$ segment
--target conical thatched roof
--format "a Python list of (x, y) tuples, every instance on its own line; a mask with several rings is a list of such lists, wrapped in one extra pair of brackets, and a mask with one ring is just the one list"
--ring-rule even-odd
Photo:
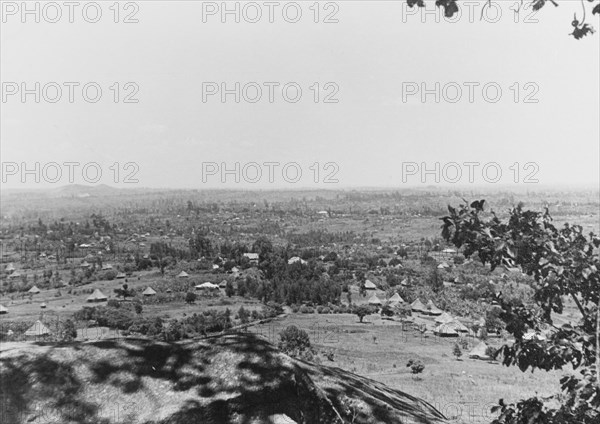
[(468, 333), (472, 333), (470, 332), (472, 331), (459, 321), (455, 319), (451, 323), (454, 327), (457, 332)]
[(403, 303), (404, 301), (397, 292), (388, 300), (392, 303)]
[(40, 293), (39, 287), (38, 289), (35, 285), (29, 289), (27, 293), (36, 294)]
[(93, 293), (85, 300), (88, 302), (100, 302), (108, 300), (107, 296), (102, 293), (99, 289), (95, 289)]
[(36, 336), (47, 335), (51, 334), (51, 331), (39, 320), (37, 320), (25, 333), (26, 336)]
[(8, 313), (8, 309), (2, 305), (0, 303), (0, 314), (4, 314)]
[(219, 289), (219, 286), (210, 282), (204, 282), (206, 283), (199, 284), (195, 286), (195, 289), (209, 289), (213, 290), (215, 289)]
[(182, 271), (176, 276), (179, 278), (185, 278), (189, 277), (189, 274), (184, 271)]
[(429, 300), (426, 306), (426, 311), (424, 311), (430, 315), (440, 315), (444, 312), (443, 311), (436, 307), (434, 303), (430, 300)]
[(367, 279), (364, 284), (365, 289), (372, 289), (370, 290), (376, 289), (376, 285), (371, 281)]
[(369, 304), (374, 304), (381, 305), (382, 303), (380, 299), (374, 294), (368, 301)]
[(458, 337), (458, 333), (452, 323), (448, 323), (446, 324), (442, 324), (435, 328), (434, 330), (434, 334), (443, 337)]
[(424, 304), (417, 298), (411, 305), (411, 309), (414, 311), (418, 312), (422, 312), (426, 311), (426, 308)]
[(492, 358), (486, 354), (486, 351), (488, 347), (485, 342), (481, 341), (478, 345), (469, 352), (468, 356), (471, 358), (487, 360), (488, 360)]
[(145, 296), (151, 296), (156, 295), (157, 292), (153, 289), (151, 287), (147, 287), (143, 292), (142, 294)]
[(454, 321), (454, 319), (451, 315), (446, 312), (444, 312), (434, 320), (436, 321), (434, 322), (442, 324), (447, 323)]

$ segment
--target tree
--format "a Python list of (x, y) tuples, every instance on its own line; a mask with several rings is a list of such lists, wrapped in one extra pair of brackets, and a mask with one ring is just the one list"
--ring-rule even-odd
[(186, 303), (191, 304), (195, 302), (196, 301), (197, 295), (193, 292), (187, 292), (185, 298)]
[(384, 316), (393, 316), (395, 313), (390, 303), (391, 302), (385, 302), (382, 306), (381, 311), (381, 315)]
[(443, 278), (440, 273), (436, 265), (432, 264), (427, 280), (428, 284), (435, 293), (439, 292), (444, 289), (443, 282)]
[[(570, 423), (590, 424), (600, 422), (600, 300), (600, 265), (599, 256), (600, 238), (592, 232), (585, 236), (582, 226), (565, 224), (560, 229), (554, 226), (547, 207), (544, 213), (524, 210), (521, 204), (511, 209), (506, 223), (499, 219), (493, 211), (487, 218), (484, 212), (485, 200), (462, 204), (458, 209), (448, 206), (449, 215), (443, 217), (442, 236), (464, 251), (466, 258), (476, 254), (484, 264), (490, 264), (492, 271), (500, 266), (517, 267), (533, 278), (533, 304), (524, 304), (518, 297), (506, 299), (501, 292), (495, 298), (502, 310), (500, 317), (516, 341), (511, 345), (504, 345), (494, 356), (502, 355), (504, 366), (518, 366), (523, 372), (528, 369), (557, 370), (570, 365), (579, 373), (566, 376), (560, 379), (562, 393), (546, 398), (531, 397), (509, 405), (502, 400), (493, 410), (501, 412), (494, 424), (517, 424), (533, 420), (549, 424)], [(556, 326), (551, 313), (562, 313), (566, 298), (573, 300), (581, 315), (576, 322)], [(529, 330), (538, 332), (545, 327), (554, 329), (544, 339), (522, 337)]]
[(261, 236), (252, 244), (252, 251), (259, 254), (261, 260), (265, 260), (273, 251), (273, 245), (269, 238), (265, 236)]
[(457, 361), (462, 355), (462, 351), (458, 343), (455, 343), (453, 349), (452, 354), (456, 357)]
[(354, 313), (358, 316), (360, 323), (362, 323), (365, 316), (368, 315), (372, 314), (373, 312), (372, 308), (368, 305), (360, 305), (354, 309)]
[(248, 322), (250, 317), (249, 314), (243, 306), (240, 306), (239, 310), (238, 311), (237, 316), (241, 323), (244, 324)]
[(138, 301), (137, 300), (134, 304), (134, 309), (137, 315), (142, 314), (143, 308), (142, 304)]
[(77, 331), (75, 326), (72, 320), (71, 319), (67, 319), (64, 324), (62, 334), (62, 341), (69, 342), (74, 340), (77, 336)]
[(128, 288), (128, 284), (123, 284), (121, 288), (114, 289), (114, 293), (119, 297), (123, 297), (123, 300), (124, 298), (133, 296), (133, 294)]
[(227, 297), (231, 297), (235, 294), (235, 290), (232, 283), (233, 282), (227, 281), (226, 285), (225, 290)]
[[(589, 33), (590, 34), (595, 32), (592, 26), (591, 26), (585, 22), (586, 14), (586, 6), (582, 0), (581, 5), (583, 12), (581, 23), (577, 18), (576, 11), (574, 18), (571, 24), (574, 29), (570, 35), (573, 35), (575, 39), (580, 39)], [(444, 13), (447, 18), (451, 18), (460, 10), (456, 0), (436, 0), (435, 5), (444, 9)], [(537, 11), (544, 7), (547, 1), (558, 7), (558, 2), (563, 0), (532, 0), (532, 10)], [(415, 5), (419, 7), (425, 7), (425, 0), (405, 0), (410, 8), (414, 7)], [(591, 3), (597, 3), (592, 7), (591, 5), (590, 7), (592, 15), (600, 14), (600, 2), (597, 0), (587, 0)], [(492, 5), (491, 0), (490, 0), (483, 6)]]

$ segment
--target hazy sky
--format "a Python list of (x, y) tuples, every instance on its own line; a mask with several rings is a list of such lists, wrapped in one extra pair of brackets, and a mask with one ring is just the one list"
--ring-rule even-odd
[[(102, 15), (98, 23), (87, 23), (82, 16), (83, 1), (73, 14), (74, 23), (69, 23), (68, 8), (61, 5), (62, 17), (58, 23), (44, 22), (55, 18), (56, 11), (48, 6), (38, 22), (4, 5), (1, 27), (1, 154), (5, 173), (15, 171), (8, 162), (46, 165), (50, 162), (98, 163), (103, 171), (101, 183), (126, 187), (122, 179), (135, 168), (123, 169), (125, 163), (136, 162), (138, 187), (290, 187), (406, 186), (421, 183), (421, 162), (433, 170), (438, 161), (441, 181), (457, 180), (456, 168), (446, 163), (457, 162), (463, 174), (458, 183), (469, 184), (467, 162), (476, 162), (473, 184), (492, 184), (496, 174), (493, 166), (484, 180), (482, 166), (493, 161), (501, 167), (503, 183), (522, 182), (528, 176), (542, 184), (599, 183), (599, 33), (577, 41), (568, 35), (574, 11), (581, 15), (579, 2), (563, 1), (558, 9), (549, 4), (535, 16), (527, 9), (517, 16), (512, 9), (520, 2), (496, 2), (502, 14), (494, 24), (495, 11), (490, 11), (487, 20), (480, 21), (481, 3), (473, 3), (473, 19), (464, 7), (457, 23), (435, 22), (435, 15), (408, 14), (402, 0), (370, 1), (298, 2), (303, 16), (294, 24), (296, 6), (279, 1), (270, 24), (268, 4), (240, 2), (240, 24), (233, 15), (203, 14), (221, 7), (221, 2), (149, 1), (121, 4), (119, 22), (132, 12), (139, 23), (116, 23), (112, 2), (100, 2)], [(239, 161), (241, 184), (236, 184), (232, 173), (223, 184), (221, 174), (202, 176), (202, 163), (226, 163), (231, 170)], [(5, 175), (7, 187), (40, 187), (68, 184), (67, 167), (60, 165), (64, 176), (56, 183), (35, 183), (30, 175), (24, 184), (20, 175)], [(219, 93), (203, 99), (203, 82), (232, 89), (240, 82), (240, 103), (230, 93), (223, 104)], [(303, 177), (295, 184), (282, 178), (283, 165), (290, 162), (299, 164)], [(81, 87), (92, 82), (103, 90), (96, 104), (83, 99)], [(36, 104), (34, 93), (21, 98), (22, 83), (35, 92), (35, 82), (40, 82), (40, 102)], [(250, 162), (260, 163), (263, 174), (257, 183), (249, 183), (257, 175)], [(115, 184), (111, 164), (120, 163), (119, 184)], [(277, 162), (271, 184), (265, 162)], [(70, 104), (66, 83), (78, 83)], [(325, 176), (334, 171), (337, 183), (324, 184)], [(262, 89), (262, 98), (254, 103), (247, 101), (255, 97), (257, 85)], [(52, 104), (57, 85), (62, 87), (62, 98)], [(277, 83), (272, 104), (267, 83)], [(138, 87), (135, 104), (123, 102)], [(296, 104), (290, 101), (296, 94), (295, 85), (303, 90)], [(435, 84), (440, 83), (440, 103), (435, 102)], [(280, 89), (287, 83), (290, 102), (284, 98)], [(75, 182), (82, 183), (81, 167), (75, 169)], [(259, 8), (263, 15), (258, 23), (250, 23)], [(90, 6), (85, 17), (93, 21), (96, 12)], [(319, 102), (314, 103), (315, 83), (319, 83)], [(431, 93), (421, 100), (422, 82)], [(294, 181), (295, 170), (291, 165), (286, 176)], [(492, 104), (498, 86), (502, 91), (498, 101)], [(598, 19), (588, 15), (591, 24), (598, 27)], [(463, 96), (453, 104), (459, 86)], [(472, 82), (473, 102), (469, 102), (469, 86)], [(117, 84), (119, 88), (118, 103), (113, 102)], [(338, 103), (324, 103), (327, 94)], [(515, 176), (514, 162), (519, 163), (520, 174)], [(92, 86), (88, 92), (90, 99), (96, 94)], [(425, 183), (435, 184), (432, 173)], [(338, 23), (323, 23), (327, 16)], [(47, 166), (50, 180), (56, 174)], [(488, 100), (481, 91), (486, 83)], [(315, 161), (321, 171), (315, 176)]]

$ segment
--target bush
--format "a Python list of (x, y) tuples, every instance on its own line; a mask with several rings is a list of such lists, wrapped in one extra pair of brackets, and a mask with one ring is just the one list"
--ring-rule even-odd
[(117, 309), (120, 308), (121, 304), (118, 300), (114, 299), (109, 299), (107, 303), (107, 307), (113, 308)]
[(462, 355), (462, 351), (458, 343), (455, 343), (453, 349), (452, 354), (456, 357), (457, 361)]
[(423, 372), (425, 367), (423, 363), (420, 360), (410, 359), (406, 365), (406, 366), (411, 368), (411, 373), (415, 375), (415, 376), (418, 374)]
[(278, 344), (278, 348), (283, 351), (283, 352), (292, 356), (298, 356), (311, 348), (311, 343), (308, 335), (306, 331), (299, 329), (296, 326), (292, 325), (279, 333), (280, 340)]
[(330, 361), (334, 361), (334, 354), (333, 350), (330, 350), (325, 354), (327, 359)]
[(299, 307), (298, 305), (294, 304), (292, 306), (291, 304), (291, 309), (293, 313), (298, 313), (300, 308)]
[(330, 314), (331, 312), (330, 308), (328, 307), (322, 307), (320, 312), (318, 313), (323, 314)]
[(186, 303), (191, 304), (195, 302), (196, 301), (197, 295), (193, 292), (187, 292), (185, 298)]
[(275, 317), (283, 313), (283, 307), (278, 303), (270, 301), (265, 305), (263, 307), (263, 315), (268, 318)]
[(495, 357), (497, 350), (497, 349), (491, 346), (488, 346), (486, 349), (485, 354), (490, 357), (493, 358)]

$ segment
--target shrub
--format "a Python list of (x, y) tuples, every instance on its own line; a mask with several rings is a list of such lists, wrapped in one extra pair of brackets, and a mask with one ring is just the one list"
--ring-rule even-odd
[(334, 361), (334, 354), (333, 350), (329, 350), (326, 354), (326, 358), (330, 361)]
[(278, 348), (283, 351), (283, 352), (292, 356), (298, 356), (311, 348), (311, 343), (308, 335), (306, 331), (299, 329), (296, 326), (292, 325), (279, 333), (280, 340), (278, 344)]
[(310, 314), (314, 313), (314, 309), (313, 308), (306, 305), (302, 305), (299, 310), (300, 313), (305, 314)]
[(270, 301), (265, 305), (263, 307), (263, 315), (268, 318), (275, 317), (283, 313), (283, 307), (278, 303)]
[(458, 343), (455, 343), (453, 349), (452, 354), (456, 357), (457, 361), (462, 355), (462, 351)]
[(107, 303), (107, 307), (113, 308), (117, 309), (120, 308), (121, 304), (118, 300), (114, 299), (109, 299)]
[(328, 307), (322, 307), (320, 312), (318, 313), (325, 314), (330, 314), (331, 312), (330, 308)]
[(493, 358), (495, 357), (497, 350), (497, 349), (491, 346), (488, 346), (486, 349), (485, 354), (490, 357)]
[(185, 298), (186, 303), (191, 304), (195, 302), (196, 301), (197, 295), (193, 292), (187, 292)]
[(300, 308), (299, 307), (298, 305), (294, 304), (292, 306), (291, 304), (291, 309), (293, 313), (298, 313)]
[(406, 366), (411, 368), (411, 373), (415, 375), (415, 376), (423, 372), (425, 367), (423, 363), (419, 360), (411, 359), (407, 362)]

